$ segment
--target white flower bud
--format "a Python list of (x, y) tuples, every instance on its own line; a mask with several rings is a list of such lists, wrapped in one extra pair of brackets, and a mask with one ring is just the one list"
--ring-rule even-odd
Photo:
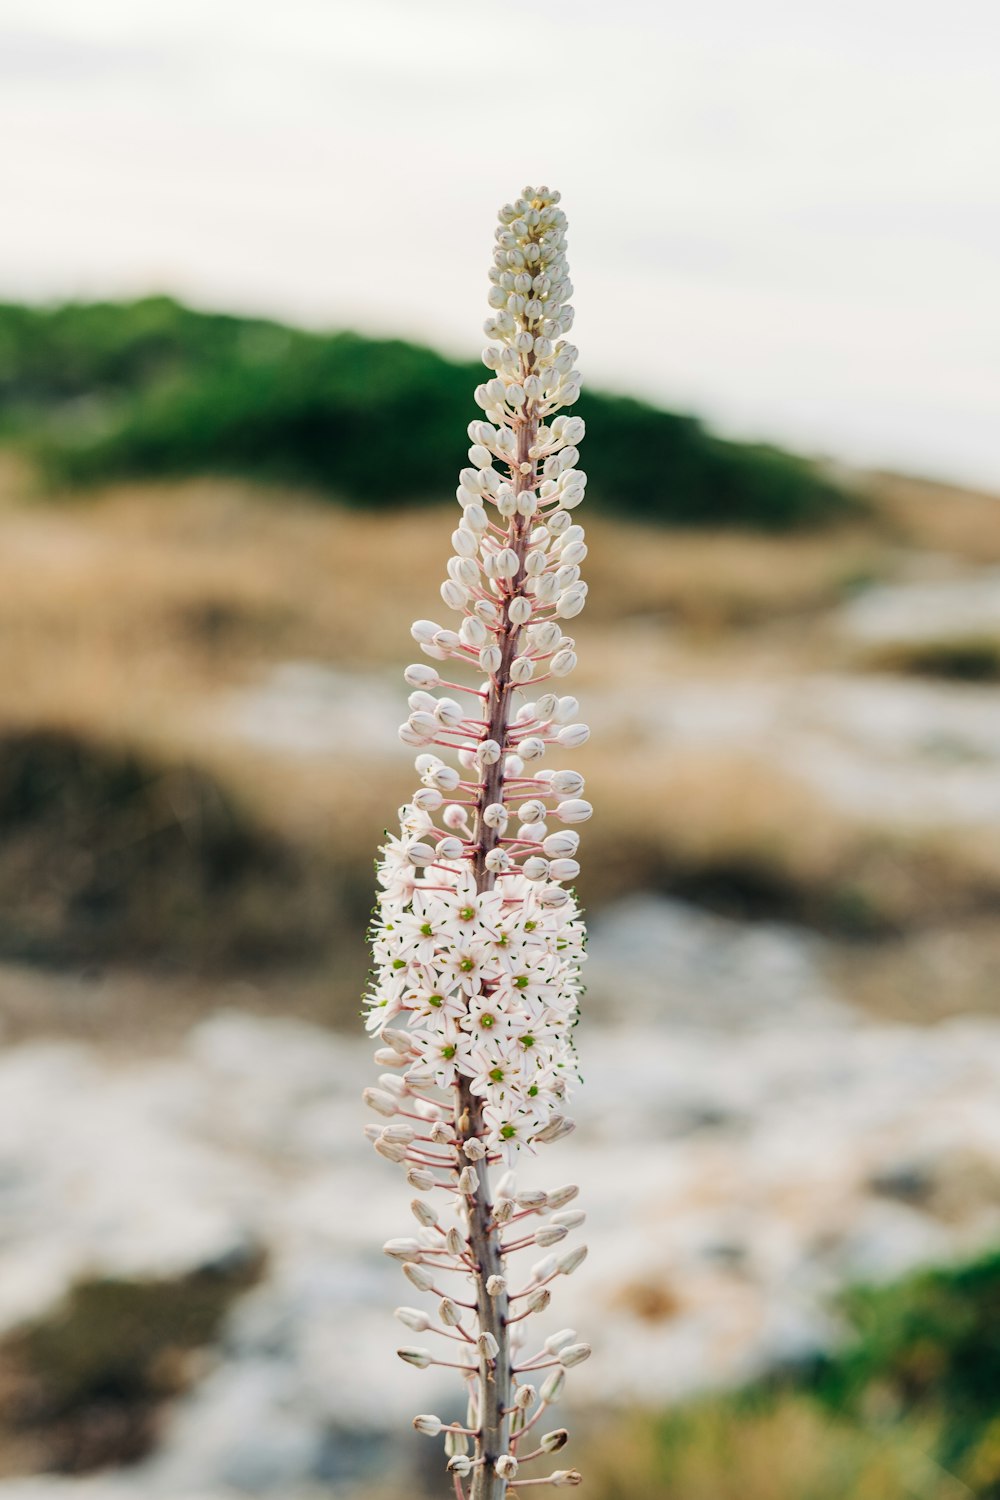
[(407, 1154), (405, 1146), (380, 1138), (373, 1143), (376, 1152), (392, 1162), (397, 1163), (404, 1161)]
[(530, 1408), (534, 1403), (537, 1398), (537, 1392), (534, 1386), (530, 1384), (525, 1384), (519, 1387), (514, 1397), (513, 1404), (519, 1409), (524, 1411)]
[(471, 1137), (463, 1143), (462, 1150), (468, 1160), (475, 1162), (484, 1159), (487, 1154), (487, 1148), (478, 1137)]
[(428, 843), (416, 842), (407, 847), (406, 856), (410, 863), (416, 866), (422, 866), (433, 862), (435, 858), (435, 851)]
[(562, 1225), (568, 1229), (577, 1228), (585, 1222), (586, 1216), (585, 1211), (577, 1209), (560, 1212), (552, 1215), (550, 1223)]
[(411, 635), (419, 644), (428, 644), (433, 641), (435, 635), (440, 632), (441, 627), (434, 622), (422, 619), (414, 622), (411, 628)]
[(544, 879), (548, 875), (549, 864), (547, 860), (537, 856), (530, 856), (523, 862), (522, 871), (526, 879), (533, 881)]
[(482, 649), (479, 656), (479, 666), (482, 671), (491, 676), (497, 672), (501, 664), (501, 652), (498, 646), (489, 646)]
[(540, 1440), (539, 1445), (544, 1452), (549, 1453), (561, 1450), (567, 1443), (569, 1439), (569, 1433), (567, 1429), (563, 1428), (554, 1430), (543, 1435)]
[(560, 1367), (553, 1370), (543, 1383), (539, 1393), (541, 1400), (548, 1405), (555, 1404), (561, 1395), (565, 1384), (565, 1369)]
[(547, 1308), (551, 1300), (551, 1293), (548, 1287), (539, 1287), (525, 1297), (525, 1308), (532, 1313), (543, 1311)]
[(441, 1300), (438, 1309), (438, 1315), (441, 1321), (446, 1327), (457, 1327), (461, 1321), (461, 1313), (454, 1301), (446, 1297)]
[(429, 1350), (409, 1346), (405, 1346), (396, 1350), (398, 1355), (403, 1361), (423, 1370), (433, 1363), (433, 1358)]
[(547, 1194), (548, 1205), (552, 1209), (558, 1209), (572, 1201), (579, 1195), (579, 1187), (574, 1184), (568, 1184)]
[(394, 1316), (409, 1329), (419, 1332), (426, 1331), (431, 1325), (431, 1320), (427, 1313), (419, 1309), (407, 1307), (399, 1307), (395, 1309)]
[(593, 1351), (588, 1343), (576, 1343), (562, 1349), (558, 1355), (560, 1362), (564, 1368), (570, 1368), (588, 1359)]
[(530, 682), (534, 674), (534, 664), (530, 657), (522, 656), (514, 659), (510, 668), (510, 680), (517, 685), (522, 685)]
[(410, 1208), (414, 1216), (422, 1226), (429, 1227), (437, 1225), (439, 1216), (435, 1209), (429, 1204), (420, 1199), (411, 1200)]
[(566, 1252), (557, 1259), (557, 1270), (559, 1274), (569, 1275), (586, 1259), (588, 1252), (587, 1246), (581, 1244)]
[(478, 1187), (478, 1175), (474, 1167), (468, 1165), (459, 1173), (457, 1185), (457, 1189), (460, 1194), (467, 1195), (474, 1194)]
[(556, 831), (546, 836), (543, 842), (543, 852), (550, 858), (572, 857), (577, 852), (580, 840), (579, 835), (574, 831), (568, 829)]
[(545, 1191), (537, 1189), (529, 1189), (516, 1194), (516, 1203), (520, 1208), (535, 1209), (542, 1208), (547, 1204), (548, 1196)]
[(487, 1295), (493, 1298), (500, 1296), (507, 1290), (507, 1281), (503, 1276), (494, 1274), (488, 1277), (486, 1283), (486, 1288)]
[(554, 1487), (576, 1487), (582, 1484), (584, 1476), (577, 1470), (559, 1470), (550, 1475), (548, 1482)]
[(510, 1220), (515, 1210), (514, 1200), (499, 1193), (493, 1205), (493, 1219), (499, 1226)]
[(568, 858), (551, 861), (549, 868), (549, 878), (555, 881), (573, 880), (579, 876), (581, 867), (576, 860)]
[(483, 821), (488, 827), (496, 829), (503, 833), (506, 829), (509, 819), (508, 809), (502, 803), (491, 803), (483, 810)]
[(431, 1172), (427, 1169), (411, 1165), (406, 1174), (407, 1184), (419, 1191), (431, 1191), (435, 1186), (436, 1180)]
[(564, 1226), (554, 1225), (547, 1225), (535, 1232), (534, 1241), (540, 1248), (547, 1248), (559, 1242), (567, 1236), (568, 1231)]
[(505, 1454), (496, 1459), (494, 1466), (497, 1476), (504, 1479), (512, 1478), (517, 1474), (518, 1468), (517, 1460), (513, 1455)]
[(502, 753), (500, 745), (494, 739), (485, 739), (480, 744), (476, 752), (476, 759), (481, 765), (486, 766), (496, 764)]
[(465, 1251), (465, 1242), (459, 1230), (454, 1226), (448, 1229), (445, 1242), (448, 1250), (453, 1256), (459, 1256)]
[(389, 1092), (379, 1089), (369, 1087), (364, 1090), (362, 1096), (364, 1103), (370, 1108), (384, 1116), (391, 1117), (397, 1113), (398, 1100)]
[(460, 1477), (467, 1477), (472, 1470), (473, 1464), (468, 1456), (461, 1454), (456, 1454), (449, 1459), (447, 1465), (447, 1471)]
[(438, 1436), (442, 1429), (443, 1423), (439, 1417), (432, 1415), (419, 1415), (413, 1418), (412, 1425), (418, 1433), (432, 1437)]
[(530, 799), (522, 804), (518, 812), (519, 821), (523, 824), (532, 824), (544, 819), (547, 811), (544, 803), (537, 799)]
[(463, 526), (475, 534), (481, 535), (488, 530), (489, 522), (484, 508), (478, 502), (465, 505), (463, 512)]
[(531, 618), (533, 611), (531, 601), (523, 596), (517, 596), (511, 600), (508, 606), (508, 617), (512, 624), (523, 627)]
[(518, 747), (519, 754), (525, 762), (540, 758), (545, 752), (545, 745), (542, 739), (535, 736), (530, 736), (521, 741)]
[(549, 1336), (544, 1342), (544, 1349), (552, 1354), (558, 1354), (560, 1350), (571, 1345), (576, 1341), (577, 1333), (574, 1328), (564, 1328)]
[(559, 803), (555, 810), (555, 815), (562, 821), (568, 823), (577, 823), (585, 821), (591, 817), (593, 810), (592, 805), (584, 799), (569, 799)]
[(494, 1360), (499, 1352), (499, 1346), (493, 1334), (488, 1331), (484, 1331), (479, 1334), (476, 1340), (476, 1344), (481, 1354), (488, 1360)]
[(434, 1276), (432, 1272), (414, 1262), (409, 1262), (403, 1265), (403, 1273), (412, 1284), (420, 1291), (429, 1291), (433, 1289)]
[(418, 1240), (408, 1237), (389, 1239), (383, 1246), (383, 1253), (392, 1258), (406, 1262), (415, 1262), (420, 1260), (422, 1248)]
[(511, 548), (503, 548), (496, 554), (495, 563), (497, 577), (506, 578), (513, 578), (518, 571), (519, 561), (516, 551)]
[(468, 1440), (465, 1433), (448, 1427), (445, 1431), (445, 1454), (450, 1457), (465, 1455), (468, 1451)]
[(511, 858), (507, 851), (501, 848), (494, 848), (486, 854), (484, 861), (487, 870), (495, 874), (504, 873), (511, 868)]
[(422, 787), (417, 790), (412, 799), (413, 806), (422, 811), (433, 812), (441, 807), (443, 800), (442, 794), (435, 788)]
[(566, 748), (575, 749), (587, 742), (590, 737), (590, 727), (583, 723), (576, 723), (564, 726), (557, 733), (556, 738), (559, 744)]
[(447, 837), (440, 840), (437, 847), (437, 857), (450, 862), (461, 858), (463, 851), (463, 845), (461, 840), (453, 837)]
[(486, 626), (477, 616), (473, 615), (465, 618), (459, 630), (459, 636), (463, 644), (478, 650), (482, 648), (488, 638)]

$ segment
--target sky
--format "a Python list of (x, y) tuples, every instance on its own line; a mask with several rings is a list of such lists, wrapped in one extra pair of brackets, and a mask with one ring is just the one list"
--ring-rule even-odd
[(588, 381), (697, 413), (723, 434), (771, 440), (853, 464), (888, 466), (1000, 488), (1000, 5), (993, 0), (502, 0), (289, 0), (263, 5), (214, 0), (0, 0), (0, 298), (41, 300), (170, 291), (202, 306), (265, 312), (308, 324), (411, 336), (462, 356), (479, 351), (495, 211), (530, 182), (560, 187), (568, 217), (581, 367)]

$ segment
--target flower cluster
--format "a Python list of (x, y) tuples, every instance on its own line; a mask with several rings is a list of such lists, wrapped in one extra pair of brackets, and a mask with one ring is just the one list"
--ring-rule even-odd
[[(551, 1252), (584, 1218), (567, 1207), (577, 1188), (519, 1192), (510, 1172), (491, 1190), (489, 1168), (574, 1128), (563, 1108), (576, 1071), (572, 1037), (581, 989), (585, 929), (570, 886), (579, 872), (577, 827), (592, 814), (579, 772), (540, 764), (549, 750), (573, 750), (590, 736), (575, 699), (554, 690), (576, 665), (575, 641), (563, 628), (586, 604), (584, 529), (571, 516), (584, 497), (586, 475), (577, 467), (583, 420), (557, 413), (578, 395), (577, 351), (565, 339), (573, 320), (566, 260), (565, 219), (557, 192), (530, 188), (499, 212), (483, 362), (493, 375), (475, 391), (486, 419), (470, 423), (469, 465), (460, 472), (457, 498), (462, 511), (440, 597), (459, 618), (454, 628), (418, 619), (411, 632), (427, 659), (406, 668), (410, 713), (399, 734), (414, 749), (420, 784), (400, 812), (399, 836), (387, 836), (378, 868), (379, 898), (372, 932), (375, 972), (367, 1003), (367, 1026), (380, 1042), (376, 1057), (387, 1070), (365, 1098), (390, 1123), (368, 1129), (377, 1152), (404, 1167), (409, 1184), (425, 1195), (443, 1187), (454, 1195), (451, 1225), (422, 1197), (412, 1203), (420, 1234), (385, 1245), (415, 1285), (440, 1297), (437, 1324), (419, 1309), (399, 1309), (404, 1324), (453, 1339), (458, 1360), (441, 1362), (419, 1347), (398, 1351), (410, 1364), (456, 1363), (470, 1381), (468, 1427), (446, 1430), (456, 1495), (469, 1477), (471, 1500), (497, 1500), (516, 1479), (519, 1463), (559, 1449), (567, 1439), (563, 1429), (542, 1436), (535, 1452), (518, 1454), (518, 1443), (558, 1396), (565, 1370), (591, 1352), (565, 1329), (522, 1358), (524, 1319), (548, 1305), (550, 1281), (581, 1264), (586, 1247), (543, 1256), (520, 1291), (508, 1290), (508, 1257), (535, 1246)], [(473, 1302), (437, 1285), (448, 1274), (472, 1283)], [(558, 1470), (544, 1482), (566, 1487), (580, 1482), (576, 1470)], [(439, 1418), (421, 1415), (415, 1425), (431, 1435), (443, 1429)], [(551, 1369), (540, 1394), (522, 1377)], [(463, 1308), (476, 1312), (478, 1334), (465, 1327)], [(522, 1222), (544, 1213), (552, 1216), (534, 1231)]]

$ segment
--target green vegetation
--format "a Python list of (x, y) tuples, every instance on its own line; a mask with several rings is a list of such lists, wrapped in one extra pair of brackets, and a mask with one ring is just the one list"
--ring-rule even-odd
[[(451, 494), (465, 456), (464, 428), (477, 413), (471, 397), (483, 367), (448, 361), (431, 350), (397, 340), (372, 340), (352, 333), (318, 334), (261, 320), (195, 312), (165, 297), (131, 303), (73, 304), (49, 309), (0, 304), (0, 433), (26, 441), (51, 480), (64, 485), (125, 477), (217, 472), (306, 485), (370, 507), (439, 499)], [(692, 417), (665, 412), (633, 399), (586, 393), (576, 408), (588, 423), (587, 468), (596, 505), (645, 519), (687, 525), (735, 525), (776, 530), (828, 521), (857, 505), (808, 463), (773, 447), (722, 442)]]
[(826, 1500), (998, 1500), (1000, 1490), (1000, 1252), (965, 1265), (921, 1272), (895, 1285), (849, 1292), (844, 1305), (855, 1334), (842, 1350), (807, 1372), (730, 1395), (698, 1401), (657, 1416), (629, 1416), (594, 1436), (590, 1451), (574, 1459), (585, 1471), (593, 1500)]

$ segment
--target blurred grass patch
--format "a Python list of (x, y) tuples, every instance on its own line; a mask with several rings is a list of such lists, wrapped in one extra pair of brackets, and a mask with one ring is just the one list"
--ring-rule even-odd
[(921, 1271), (895, 1284), (852, 1289), (843, 1300), (843, 1311), (852, 1331), (842, 1349), (797, 1374), (762, 1381), (735, 1393), (694, 1400), (661, 1414), (636, 1413), (597, 1424), (574, 1461), (584, 1471), (592, 1500), (970, 1500), (996, 1500), (1000, 1493), (1000, 1253), (990, 1253), (967, 1264)]
[(0, 1428), (28, 1467), (75, 1474), (138, 1461), (155, 1445), (160, 1404), (186, 1389), (200, 1373), (194, 1354), (217, 1340), (226, 1314), (234, 1299), (256, 1282), (263, 1269), (263, 1257), (249, 1253), (171, 1280), (104, 1278), (79, 1282), (53, 1312), (16, 1330), (0, 1341)]
[(864, 653), (864, 663), (867, 668), (881, 672), (929, 677), (973, 683), (991, 683), (1000, 681), (1000, 641), (985, 635), (895, 642), (871, 648)]

